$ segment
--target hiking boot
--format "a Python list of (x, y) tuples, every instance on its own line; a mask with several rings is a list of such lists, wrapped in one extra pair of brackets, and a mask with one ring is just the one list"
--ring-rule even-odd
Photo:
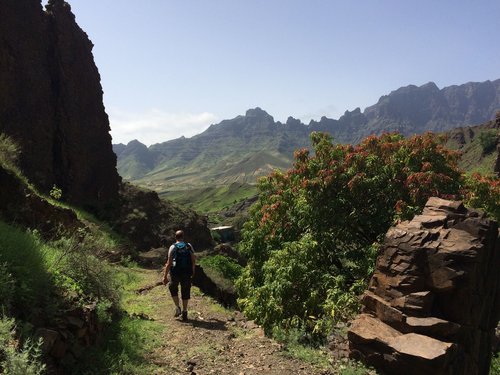
[(181, 308), (178, 306), (176, 306), (175, 313), (174, 312), (174, 317), (179, 317), (181, 314)]
[(183, 321), (187, 321), (188, 319), (188, 315), (187, 311), (183, 311), (182, 314), (182, 319)]

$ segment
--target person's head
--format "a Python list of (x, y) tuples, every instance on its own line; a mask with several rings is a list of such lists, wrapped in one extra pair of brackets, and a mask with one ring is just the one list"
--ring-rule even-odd
[(181, 230), (177, 230), (179, 231), (176, 231), (175, 235), (175, 239), (178, 241), (180, 241), (184, 239), (184, 232)]

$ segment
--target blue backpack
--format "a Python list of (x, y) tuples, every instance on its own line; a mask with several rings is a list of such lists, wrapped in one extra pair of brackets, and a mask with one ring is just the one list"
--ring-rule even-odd
[(173, 257), (173, 262), (171, 270), (171, 274), (178, 276), (186, 275), (188, 276), (192, 275), (192, 261), (191, 257), (192, 251), (192, 247), (184, 242), (179, 242), (174, 244)]

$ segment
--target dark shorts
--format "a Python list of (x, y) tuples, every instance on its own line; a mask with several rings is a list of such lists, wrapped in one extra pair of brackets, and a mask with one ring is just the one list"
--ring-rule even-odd
[(181, 275), (181, 276), (169, 274), (168, 278), (169, 280), (168, 287), (170, 291), (172, 297), (178, 296), (179, 283), (181, 287), (181, 292), (182, 300), (186, 300), (190, 299), (191, 277), (190, 275)]

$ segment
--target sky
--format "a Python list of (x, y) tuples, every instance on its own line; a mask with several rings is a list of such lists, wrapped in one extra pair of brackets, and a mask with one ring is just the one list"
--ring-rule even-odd
[(135, 138), (148, 145), (184, 136), (190, 137), (205, 130), (209, 125), (244, 114), (248, 108), (260, 107), (273, 116), (275, 120), (285, 122), (289, 115), (305, 122), (323, 117), (338, 118), (346, 111), (375, 104), (381, 96), (408, 84), (421, 85), (431, 81), (442, 87), (474, 81), (494, 80), (500, 78), (500, 18), (500, 1), (496, 0), (300, 0), (68, 0), (79, 24), (86, 32), (94, 45), (93, 54), (101, 76), (106, 110), (109, 116), (113, 143), (127, 143)]

